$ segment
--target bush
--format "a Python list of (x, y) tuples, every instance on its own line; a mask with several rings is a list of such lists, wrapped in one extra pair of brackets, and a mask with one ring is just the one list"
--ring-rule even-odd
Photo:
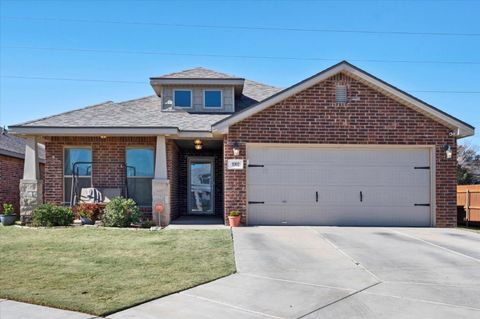
[(94, 222), (99, 219), (99, 218), (102, 213), (102, 208), (100, 205), (93, 203), (80, 203), (75, 209), (75, 210), (78, 215), (79, 216), (87, 218)]
[(230, 211), (228, 215), (228, 216), (232, 217), (236, 217), (241, 216), (241, 213), (238, 211)]
[(48, 227), (57, 226), (67, 226), (73, 223), (74, 215), (72, 211), (69, 207), (52, 205), (53, 204), (44, 204), (34, 209), (32, 221), (33, 226), (44, 226)]
[(156, 225), (153, 221), (149, 220), (144, 220), (146, 221), (142, 221), (141, 226), (143, 228), (148, 228), (155, 227)]
[(9, 203), (4, 203), (3, 206), (3, 210), (2, 214), (6, 216), (12, 215), (14, 210), (13, 207), (13, 205)]
[(115, 197), (107, 204), (104, 211), (103, 220), (104, 226), (109, 227), (129, 227), (133, 223), (139, 223), (141, 214), (139, 209), (136, 205), (135, 201), (121, 197)]

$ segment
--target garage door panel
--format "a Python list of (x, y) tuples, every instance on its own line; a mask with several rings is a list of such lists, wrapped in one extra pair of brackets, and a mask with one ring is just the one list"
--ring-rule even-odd
[(299, 164), (313, 163), (321, 165), (341, 165), (350, 166), (360, 163), (369, 163), (373, 166), (378, 166), (383, 164), (396, 166), (404, 164), (408, 165), (413, 164), (417, 166), (422, 166), (429, 163), (429, 154), (423, 149), (368, 149), (358, 148), (354, 149), (348, 148), (343, 149), (339, 148), (334, 148), (322, 147), (322, 152), (317, 151), (320, 149), (314, 147), (306, 148), (287, 147), (287, 148), (274, 146), (270, 147), (261, 147), (261, 153), (258, 152), (249, 154), (250, 163), (254, 163), (259, 161), (268, 164), (276, 164), (280, 158), (284, 162)]
[(256, 225), (331, 225), (346, 226), (396, 226), (400, 225), (419, 226), (423, 226), (430, 223), (429, 211), (428, 207), (386, 207), (382, 206), (376, 207), (363, 207), (353, 211), (347, 207), (323, 207), (322, 210), (313, 210), (308, 206), (299, 206), (294, 208), (278, 204), (270, 207), (257, 205), (253, 208), (249, 217), (249, 223)]
[(288, 211), (288, 207), (281, 205), (269, 205), (257, 204), (249, 205), (248, 223), (252, 225), (278, 225), (282, 224), (286, 222), (286, 212)]
[(311, 165), (303, 167), (288, 165), (275, 165), (264, 164), (264, 167), (256, 168), (250, 168), (252, 173), (249, 177), (249, 183), (257, 185), (317, 185), (320, 183), (323, 185), (366, 185), (389, 186), (393, 184), (398, 185), (417, 185), (421, 184), (425, 186), (429, 185), (429, 180), (430, 172), (425, 169), (416, 169), (411, 164), (407, 167), (378, 167), (364, 166), (348, 167), (332, 166), (324, 167), (320, 170), (318, 165)]
[(428, 149), (401, 149), (397, 148), (367, 149), (363, 148), (343, 149), (316, 147), (307, 148), (270, 146), (261, 148), (247, 147), (248, 160), (249, 164), (263, 165), (263, 167), (249, 167), (247, 171), (247, 193), (249, 201), (265, 203), (248, 206), (249, 224), (328, 225), (386, 225), (409, 226), (430, 226), (430, 207), (425, 205), (430, 205), (430, 154)]
[[(430, 194), (424, 186), (398, 186), (386, 188), (381, 186), (380, 187), (336, 186), (316, 186), (318, 187), (296, 185), (292, 186), (285, 185), (274, 187), (270, 185), (257, 185), (248, 189), (248, 201), (263, 201), (266, 205), (281, 203), (290, 205), (302, 203), (314, 206), (334, 205), (341, 206), (348, 205), (352, 206), (371, 205), (373, 206), (389, 204), (397, 206), (401, 205), (406, 206), (414, 206), (414, 204), (422, 204), (430, 202)], [(362, 192), (362, 201), (360, 201), (360, 192)], [(318, 203), (316, 199), (317, 195), (318, 191)]]
[(353, 211), (347, 208), (337, 208), (334, 213), (328, 213), (326, 210), (324, 217), (325, 225), (361, 226), (397, 226), (401, 225), (416, 226), (422, 226), (430, 224), (430, 220), (428, 207), (406, 207), (402, 206), (398, 207), (390, 206), (380, 206), (376, 207), (361, 207)]

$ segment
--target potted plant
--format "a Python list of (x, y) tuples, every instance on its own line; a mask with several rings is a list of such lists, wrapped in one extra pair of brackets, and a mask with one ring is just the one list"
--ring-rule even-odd
[(4, 203), (3, 206), (3, 213), (0, 217), (1, 222), (4, 226), (13, 225), (16, 219), (16, 215), (13, 214), (13, 205), (8, 203)]
[(101, 209), (99, 205), (98, 204), (90, 203), (81, 203), (77, 208), (77, 214), (79, 215), (82, 225), (94, 225), (96, 220), (98, 220), (99, 217), (101, 213)]
[(239, 211), (230, 211), (228, 215), (228, 218), (230, 227), (239, 227), (240, 225), (240, 223), (241, 215)]

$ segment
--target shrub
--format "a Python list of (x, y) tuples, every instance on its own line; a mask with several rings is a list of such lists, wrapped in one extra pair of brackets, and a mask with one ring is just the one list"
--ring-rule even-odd
[(80, 203), (76, 208), (76, 213), (80, 216), (87, 218), (94, 222), (94, 221), (98, 220), (100, 216), (102, 213), (102, 208), (100, 205), (93, 203)]
[(235, 217), (239, 216), (242, 214), (238, 211), (230, 211), (228, 215), (228, 216)]
[(149, 220), (146, 220), (142, 222), (141, 227), (144, 228), (148, 228), (155, 227), (156, 225), (153, 221)]
[(4, 203), (3, 206), (3, 210), (2, 214), (6, 216), (12, 215), (13, 213), (13, 205), (9, 203)]
[(72, 211), (69, 207), (52, 205), (53, 204), (44, 204), (34, 209), (32, 221), (33, 226), (44, 226), (48, 227), (57, 226), (66, 226), (71, 225), (74, 219), (74, 215)]
[(141, 214), (139, 209), (136, 205), (135, 201), (121, 197), (115, 197), (107, 204), (104, 211), (103, 220), (104, 226), (109, 227), (129, 227), (133, 223), (138, 223), (140, 220), (140, 216)]

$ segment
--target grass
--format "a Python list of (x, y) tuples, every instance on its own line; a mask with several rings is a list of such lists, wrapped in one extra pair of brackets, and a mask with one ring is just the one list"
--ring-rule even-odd
[(235, 269), (231, 236), (229, 230), (169, 230), (157, 232), (114, 229), (72, 228), (56, 229), (29, 229), (13, 227), (0, 227), (0, 298), (4, 298), (78, 311), (101, 316), (156, 298), (192, 287), (233, 273)]

